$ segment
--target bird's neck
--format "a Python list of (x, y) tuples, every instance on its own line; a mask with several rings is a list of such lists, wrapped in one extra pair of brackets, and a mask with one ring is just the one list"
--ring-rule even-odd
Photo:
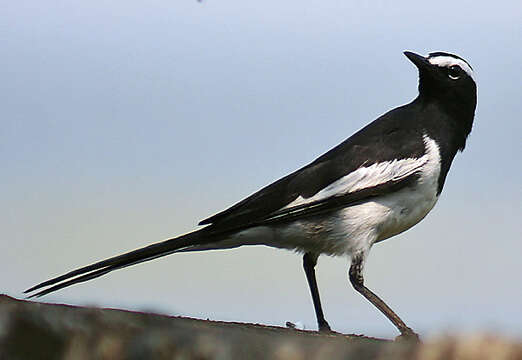
[(431, 96), (421, 95), (414, 100), (414, 104), (419, 107), (421, 111), (427, 115), (426, 118), (430, 120), (425, 124), (426, 128), (424, 130), (428, 132), (427, 135), (436, 140), (441, 156), (441, 171), (438, 182), (438, 193), (442, 192), (446, 177), (457, 151), (462, 151), (466, 144), (467, 137), (471, 131), (474, 115), (474, 106), (471, 108), (461, 107), (457, 104), (453, 106), (449, 101)]
[(415, 101), (423, 108), (427, 109), (429, 108), (438, 109), (443, 114), (438, 121), (444, 122), (444, 124), (433, 124), (436, 126), (447, 129), (446, 135), (451, 139), (451, 147), (454, 147), (454, 151), (460, 150), (464, 150), (466, 144), (466, 140), (472, 129), (476, 104), (476, 99), (462, 99), (462, 101), (457, 101), (449, 95), (448, 97), (435, 97), (421, 94)]

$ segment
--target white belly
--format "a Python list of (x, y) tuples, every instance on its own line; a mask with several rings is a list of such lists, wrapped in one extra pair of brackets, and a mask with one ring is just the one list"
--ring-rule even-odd
[(330, 255), (350, 255), (361, 250), (368, 249), (374, 243), (387, 239), (408, 229), (424, 218), (437, 202), (436, 187), (422, 189), (413, 189), (407, 188), (393, 194), (371, 200), (361, 204), (348, 207), (322, 217), (297, 221), (275, 229), (272, 236), (266, 237), (272, 239), (266, 245), (284, 248), (292, 248), (299, 251), (308, 252), (324, 253)]

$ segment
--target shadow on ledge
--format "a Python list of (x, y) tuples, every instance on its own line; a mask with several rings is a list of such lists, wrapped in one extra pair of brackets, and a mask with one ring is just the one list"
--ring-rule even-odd
[(115, 359), (282, 359), (333, 359), (440, 360), (458, 359), (467, 360), (504, 360), (522, 360), (522, 344), (493, 337), (447, 338), (425, 344), (401, 343), (361, 336), (336, 334), (325, 335), (314, 332), (251, 324), (219, 322), (109, 309), (90, 308), (40, 303), (15, 299), (5, 295), (0, 295), (0, 359)]

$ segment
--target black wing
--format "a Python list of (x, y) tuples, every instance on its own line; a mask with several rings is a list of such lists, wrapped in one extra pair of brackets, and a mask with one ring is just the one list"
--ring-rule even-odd
[[(422, 131), (415, 120), (411, 108), (414, 104), (410, 104), (395, 109), (385, 114), (359, 131), (349, 138), (308, 165), (265, 187), (240, 202), (225, 210), (200, 222), (199, 225), (212, 224), (216, 229), (235, 228), (250, 226), (255, 223), (264, 222), (300, 196), (306, 199), (311, 197), (332, 183), (362, 166), (369, 166), (375, 163), (396, 159), (413, 158), (418, 158), (422, 156), (425, 150)], [(398, 183), (380, 184), (376, 187), (335, 199), (335, 204), (341, 202), (345, 205), (350, 202), (362, 200), (365, 193), (367, 197), (379, 195), (396, 190)], [(301, 209), (292, 216), (307, 215), (312, 208), (319, 210), (314, 206), (305, 211)], [(327, 209), (327, 201), (322, 201), (319, 209)], [(408, 183), (404, 180), (403, 185)]]

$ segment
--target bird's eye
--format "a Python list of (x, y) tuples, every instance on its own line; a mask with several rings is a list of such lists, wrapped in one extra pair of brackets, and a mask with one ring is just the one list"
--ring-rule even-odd
[(461, 72), (461, 68), (458, 65), (454, 65), (448, 68), (448, 75), (451, 79), (456, 80), (460, 77)]

